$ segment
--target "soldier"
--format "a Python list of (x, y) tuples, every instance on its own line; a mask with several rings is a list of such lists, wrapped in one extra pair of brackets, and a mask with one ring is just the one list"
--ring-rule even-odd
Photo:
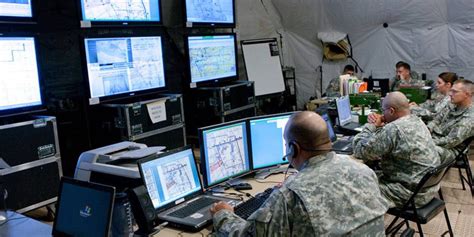
[[(408, 99), (400, 92), (390, 92), (385, 98), (382, 105), (383, 115), (375, 114), (370, 114), (368, 118), (369, 123), (365, 125), (360, 133), (354, 137), (353, 144), (354, 152), (354, 156), (365, 161), (374, 160), (380, 160), (381, 166), (381, 173), (379, 176), (380, 189), (383, 195), (390, 203), (390, 207), (401, 207), (409, 198), (412, 194), (416, 186), (426, 172), (430, 169), (440, 165), (440, 160), (435, 149), (435, 145), (425, 124), (416, 116), (410, 114)], [(421, 190), (415, 203), (420, 206), (425, 204), (431, 200), (438, 191), (439, 186)]]
[(410, 102), (410, 108), (411, 112), (421, 118), (425, 121), (429, 121), (433, 119), (435, 115), (442, 111), (445, 107), (450, 105), (450, 97), (448, 94), (453, 84), (458, 78), (456, 73), (448, 72), (444, 72), (439, 75), (436, 84), (436, 88), (437, 92), (435, 97), (433, 100), (429, 100), (419, 105), (414, 102)]
[(263, 205), (246, 220), (242, 219), (234, 214), (231, 206), (222, 202), (216, 204), (211, 208), (216, 234), (221, 236), (311, 236), (332, 235), (339, 236), (343, 235), (354, 236), (360, 236), (368, 233), (372, 236), (384, 236), (384, 229), (383, 216), (387, 209), (387, 205), (379, 190), (375, 173), (368, 167), (354, 160), (340, 157), (331, 151), (332, 147), (325, 122), (320, 116), (313, 112), (305, 111), (293, 115), (287, 123), (284, 134), (287, 145), (287, 156), (289, 161), (299, 172), (285, 181), (280, 188), (275, 189)]
[[(341, 96), (340, 91), (340, 81), (339, 77), (335, 77), (337, 78), (332, 79), (329, 83), (326, 90), (326, 96), (329, 97), (339, 97)], [(342, 74), (340, 75), (344, 75), (348, 74), (351, 76), (355, 75), (354, 74), (354, 67), (351, 65), (346, 65), (343, 70)]]
[(463, 142), (474, 135), (474, 107), (472, 103), (472, 96), (474, 88), (473, 83), (468, 80), (456, 80), (449, 92), (449, 96), (453, 105), (445, 107), (441, 112), (437, 114), (433, 120), (427, 125), (431, 132), (434, 142), (438, 146), (438, 150), (443, 161), (455, 158), (464, 147)]
[(411, 86), (409, 85), (418, 86), (424, 86), (424, 81), (420, 80), (418, 75), (415, 71), (412, 72), (409, 64), (401, 61), (396, 64), (397, 76), (393, 78), (391, 83), (390, 90), (391, 91), (398, 91), (401, 85), (402, 86)]

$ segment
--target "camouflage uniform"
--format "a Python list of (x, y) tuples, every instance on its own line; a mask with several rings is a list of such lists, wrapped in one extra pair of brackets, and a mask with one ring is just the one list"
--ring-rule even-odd
[(214, 215), (214, 227), (218, 236), (314, 236), (328, 235), (339, 236), (343, 235), (354, 236), (384, 236), (384, 229), (383, 216), (387, 209), (388, 205), (380, 193), (375, 173), (366, 166), (350, 159), (339, 157), (333, 152), (311, 158), (300, 172), (288, 179), (281, 188), (274, 190), (263, 206), (250, 216), (247, 221), (240, 218), (228, 210), (221, 210)]
[(390, 86), (390, 91), (398, 91), (401, 85), (408, 86), (408, 85), (415, 86), (424, 86), (425, 84), (425, 82), (419, 78), (418, 73), (414, 72), (416, 71), (411, 71), (410, 74), (410, 80), (406, 81), (407, 80), (403, 80), (399, 79), (396, 75), (391, 81)]
[(444, 95), (440, 95), (435, 98), (436, 99), (426, 101), (418, 106), (415, 106), (411, 107), (411, 112), (421, 118), (425, 121), (430, 121), (447, 106), (451, 104), (450, 100), (450, 96)]
[(438, 150), (443, 161), (445, 160), (454, 159), (457, 154), (462, 151), (464, 146), (462, 143), (470, 137), (474, 136), (474, 104), (467, 108), (458, 108), (452, 104), (446, 107), (439, 113), (433, 119), (427, 126), (431, 130), (433, 139), (436, 145), (440, 147)]
[(340, 79), (341, 78), (337, 77), (333, 79), (332, 79), (329, 83), (326, 89), (326, 96), (329, 97), (339, 97), (341, 96), (340, 91)]
[[(423, 176), (429, 169), (440, 165), (440, 159), (435, 149), (435, 145), (432, 139), (429, 131), (421, 119), (413, 115), (407, 115), (389, 123), (379, 129), (372, 124), (366, 124), (360, 133), (354, 137), (353, 144), (354, 152), (354, 156), (365, 161), (372, 160), (381, 159), (381, 166), (382, 172), (379, 178), (380, 188), (382, 193), (387, 200), (391, 202), (390, 207), (403, 205), (410, 197)], [(417, 195), (416, 204), (419, 206), (423, 205), (430, 201), (436, 194), (439, 188), (439, 184), (437, 186), (423, 190)]]

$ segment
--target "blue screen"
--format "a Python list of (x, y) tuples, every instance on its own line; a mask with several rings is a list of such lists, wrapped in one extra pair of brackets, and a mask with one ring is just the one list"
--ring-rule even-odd
[(171, 154), (152, 160), (142, 163), (141, 166), (144, 181), (153, 204), (156, 209), (202, 189), (192, 149), (186, 149), (186, 150)]
[(186, 0), (186, 10), (187, 20), (188, 24), (192, 22), (201, 23), (225, 23), (234, 24), (234, 19), (233, 0)]
[(18, 108), (42, 105), (41, 91), (40, 86), (35, 45), (35, 39), (32, 37), (0, 37), (0, 70), (1, 74), (0, 79), (0, 111)]
[(188, 37), (188, 42), (189, 58), (191, 77), (191, 82), (194, 83), (225, 78), (233, 77), (237, 76), (236, 56), (234, 35), (221, 35), (219, 36), (196, 36)]
[(31, 0), (0, 0), (0, 17), (32, 17), (32, 9)]
[(329, 136), (332, 142), (336, 141), (337, 137), (333, 129), (333, 127), (328, 115), (327, 114), (323, 114), (321, 117), (325, 120), (328, 130)]
[(286, 115), (282, 116), (273, 117), (250, 120), (250, 129), (252, 153), (253, 168), (256, 169), (282, 164), (288, 163), (288, 161), (283, 161), (282, 158), (286, 153), (286, 143), (283, 136), (285, 127), (288, 120), (291, 115)]
[(94, 237), (92, 236), (104, 237), (108, 231), (111, 211), (111, 203), (114, 193), (71, 184), (72, 183), (63, 182), (62, 190), (60, 194), (60, 202), (58, 207), (55, 228), (58, 231), (74, 236), (83, 236)]
[(81, 0), (82, 15), (82, 19), (86, 21), (114, 21), (127, 22), (142, 21), (159, 22), (161, 17), (160, 14), (159, 0), (130, 0), (126, 1), (116, 0), (110, 0), (106, 1), (100, 0)]
[(351, 117), (350, 102), (349, 96), (344, 96), (337, 99), (336, 100), (336, 105), (338, 114), (338, 118), (340, 123), (340, 125), (344, 125), (350, 122), (351, 121)]
[(202, 132), (203, 145), (200, 149), (204, 149), (204, 157), (201, 157), (201, 161), (205, 164), (204, 170), (200, 170), (206, 173), (207, 182), (208, 186), (216, 184), (226, 180), (230, 178), (238, 176), (249, 171), (250, 171), (249, 159), (247, 143), (246, 125), (245, 121), (232, 124), (224, 124), (224, 125), (211, 128)]
[(165, 79), (163, 58), (161, 37), (157, 36), (153, 37), (127, 37), (105, 38), (91, 38), (85, 39), (86, 57), (90, 92), (91, 98), (98, 98), (104, 96), (141, 91), (144, 90), (165, 87)]

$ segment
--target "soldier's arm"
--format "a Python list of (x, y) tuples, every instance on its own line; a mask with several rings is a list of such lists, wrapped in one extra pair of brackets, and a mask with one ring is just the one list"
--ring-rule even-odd
[(464, 118), (454, 127), (453, 127), (447, 135), (443, 137), (437, 137), (433, 139), (436, 145), (446, 148), (450, 149), (455, 147), (459, 145), (470, 137), (474, 135), (474, 126), (472, 123), (472, 119), (470, 118)]
[(290, 231), (288, 219), (288, 216), (291, 209), (288, 207), (283, 194), (278, 191), (274, 191), (261, 208), (259, 209), (246, 220), (239, 217), (232, 212), (227, 210), (222, 210), (216, 213), (213, 218), (215, 233), (218, 236), (269, 236), (278, 235), (278, 233), (289, 233)]
[(397, 135), (392, 133), (393, 128), (388, 125), (382, 128), (377, 128), (372, 124), (366, 124), (360, 133), (354, 137), (353, 142), (353, 146), (354, 156), (357, 158), (365, 161), (378, 159), (387, 154), (392, 150), (393, 144), (393, 139)]

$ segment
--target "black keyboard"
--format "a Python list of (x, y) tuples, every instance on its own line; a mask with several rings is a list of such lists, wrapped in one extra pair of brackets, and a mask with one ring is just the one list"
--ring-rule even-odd
[(187, 204), (186, 206), (175, 211), (169, 214), (169, 216), (180, 218), (184, 218), (189, 216), (195, 213), (201, 209), (214, 203), (218, 202), (219, 200), (211, 198), (203, 197), (199, 199)]
[(256, 196), (249, 199), (243, 203), (238, 205), (234, 209), (235, 214), (239, 216), (244, 219), (246, 219), (253, 213), (262, 206), (262, 205), (267, 199), (269, 197), (273, 190), (273, 188), (268, 188), (263, 192), (256, 195)]

